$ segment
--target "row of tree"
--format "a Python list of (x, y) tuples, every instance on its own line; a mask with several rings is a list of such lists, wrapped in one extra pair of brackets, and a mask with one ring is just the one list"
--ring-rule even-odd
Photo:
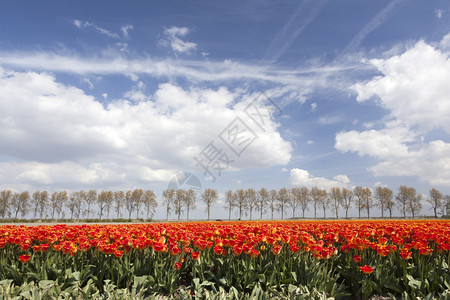
[[(333, 187), (329, 191), (313, 186), (310, 190), (306, 187), (282, 188), (278, 190), (269, 190), (262, 188), (257, 191), (252, 188), (226, 191), (223, 198), (230, 220), (232, 212), (236, 209), (240, 220), (247, 216), (252, 219), (254, 213), (259, 213), (259, 219), (263, 218), (264, 213), (269, 212), (272, 220), (276, 211), (283, 220), (288, 210), (292, 211), (292, 217), (296, 218), (296, 212), (301, 209), (303, 219), (306, 211), (312, 208), (316, 219), (319, 211), (323, 211), (323, 218), (327, 217), (327, 212), (330, 208), (334, 213), (334, 218), (339, 218), (339, 212), (344, 209), (346, 218), (351, 207), (357, 208), (359, 219), (365, 212), (370, 219), (371, 208), (379, 207), (383, 218), (387, 212), (391, 218), (394, 210), (398, 209), (406, 219), (407, 213), (413, 217), (417, 216), (422, 208), (424, 197), (431, 206), (435, 217), (440, 213), (448, 215), (450, 211), (450, 195), (445, 196), (435, 188), (430, 189), (428, 198), (416, 192), (415, 188), (401, 185), (395, 197), (393, 191), (386, 187), (377, 187), (374, 191), (366, 187), (358, 186), (352, 189)], [(108, 191), (84, 190), (72, 192), (62, 191), (50, 193), (46, 191), (36, 191), (31, 194), (27, 191), (17, 193), (10, 190), (4, 190), (0, 192), (0, 217), (5, 218), (18, 218), (19, 214), (23, 219), (28, 213), (32, 214), (34, 219), (58, 218), (68, 218), (73, 219), (97, 217), (109, 219), (111, 209), (119, 219), (122, 215), (122, 210), (126, 209), (129, 220), (133, 215), (139, 219), (143, 210), (146, 214), (147, 219), (152, 217), (158, 204), (157, 198), (154, 192), (150, 190), (135, 189), (126, 191)], [(201, 199), (206, 207), (207, 219), (210, 219), (211, 206), (219, 200), (219, 193), (213, 189), (207, 189), (200, 191), (177, 189), (179, 190), (167, 189), (162, 192), (162, 200), (165, 210), (167, 220), (172, 210), (179, 220), (182, 213), (186, 211), (186, 219), (189, 219), (189, 212), (196, 207), (197, 200)]]
[(19, 214), (23, 219), (28, 213), (32, 213), (34, 219), (43, 219), (48, 218), (55, 219), (64, 218), (67, 211), (70, 215), (69, 218), (73, 219), (97, 217), (92, 213), (97, 212), (100, 219), (104, 217), (109, 218), (111, 209), (114, 209), (118, 218), (121, 216), (121, 210), (126, 209), (128, 213), (128, 217), (130, 220), (133, 213), (139, 218), (141, 210), (144, 208), (148, 219), (152, 216), (158, 204), (155, 193), (150, 190), (135, 189), (126, 191), (102, 191), (92, 190), (86, 191), (82, 190), (69, 193), (65, 191), (54, 192), (50, 194), (46, 191), (36, 191), (31, 194), (27, 191), (17, 193), (10, 190), (4, 190), (0, 192), (0, 216), (3, 218), (18, 218)]
[[(358, 217), (361, 218), (361, 213), (366, 212), (369, 219), (371, 208), (379, 207), (383, 218), (388, 211), (390, 219), (397, 207), (405, 219), (408, 213), (414, 218), (420, 212), (424, 196), (416, 192), (414, 187), (401, 186), (395, 198), (393, 191), (386, 187), (377, 187), (373, 192), (370, 188), (358, 186), (352, 189), (333, 187), (329, 191), (315, 187), (310, 189), (306, 187), (282, 188), (278, 190), (268, 190), (262, 187), (258, 192), (251, 188), (234, 191), (230, 190), (226, 191), (224, 197), (225, 207), (228, 211), (228, 219), (231, 219), (232, 210), (237, 210), (240, 220), (245, 215), (252, 219), (254, 212), (259, 213), (259, 218), (263, 219), (263, 214), (269, 211), (272, 220), (274, 217), (274, 213), (278, 212), (283, 220), (288, 209), (292, 210), (292, 217), (296, 218), (296, 210), (301, 209), (303, 219), (306, 211), (312, 206), (314, 212), (314, 218), (317, 218), (317, 213), (319, 209), (323, 210), (323, 218), (326, 218), (327, 209), (333, 209), (335, 219), (339, 217), (339, 211), (344, 208), (347, 219), (350, 207), (355, 207), (358, 211)], [(163, 200), (166, 210), (166, 220), (173, 207), (179, 220), (184, 208), (187, 212), (187, 219), (189, 219), (189, 210), (195, 207), (195, 197), (188, 194), (193, 191), (176, 190), (164, 190), (163, 195)], [(439, 211), (448, 215), (450, 210), (450, 196), (445, 196), (437, 189), (431, 188), (426, 201), (430, 203), (436, 218)], [(207, 217), (209, 221), (211, 207), (218, 199), (217, 190), (207, 189), (200, 196), (206, 206)]]

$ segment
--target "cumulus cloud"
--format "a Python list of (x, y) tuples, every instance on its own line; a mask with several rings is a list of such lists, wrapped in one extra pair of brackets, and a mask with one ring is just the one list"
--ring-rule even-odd
[(306, 170), (297, 168), (290, 169), (290, 181), (292, 185), (299, 186), (305, 186), (309, 188), (313, 187), (317, 187), (323, 189), (329, 190), (333, 187), (348, 187), (350, 183), (350, 179), (345, 175), (338, 175), (333, 177), (333, 179), (330, 179), (322, 177), (316, 177), (311, 174)]
[(361, 102), (374, 97), (378, 100), (380, 105), (389, 110), (391, 118), (403, 122), (411, 128), (416, 126), (422, 130), (443, 129), (450, 133), (450, 84), (450, 63), (449, 54), (433, 47), (423, 41), (419, 41), (414, 46), (403, 53), (387, 59), (376, 59), (369, 61), (383, 74), (367, 82), (355, 84), (352, 88), (357, 92), (357, 100)]
[(75, 87), (58, 82), (52, 74), (47, 73), (10, 71), (0, 68), (0, 159), (0, 178), (7, 179), (12, 183), (29, 183), (54, 185), (63, 187), (66, 182), (100, 185), (127, 183), (131, 186), (140, 182), (166, 181), (179, 169), (200, 171), (193, 158), (213, 140), (226, 151), (226, 145), (220, 143), (218, 136), (236, 116), (240, 118), (259, 136), (246, 150), (232, 168), (236, 170), (254, 167), (262, 167), (285, 164), (290, 160), (292, 146), (280, 136), (277, 123), (269, 118), (263, 132), (241, 109), (250, 102), (251, 96), (243, 91), (231, 91), (224, 87), (215, 89), (195, 88), (185, 89), (170, 83), (160, 84), (154, 93), (147, 96), (144, 83), (139, 82), (125, 97), (105, 104)]
[[(432, 140), (432, 131), (442, 131), (444, 135), (450, 133), (450, 64), (449, 53), (432, 46), (423, 41), (419, 41), (401, 54), (384, 59), (376, 59), (369, 61), (382, 73), (368, 81), (355, 84), (352, 89), (357, 92), (357, 101), (363, 102), (373, 98), (381, 106), (389, 111), (385, 128), (359, 132), (355, 131), (341, 132), (336, 135), (335, 148), (343, 152), (355, 152), (362, 156), (367, 155), (379, 159), (380, 163), (370, 168), (376, 175), (408, 176), (416, 176), (432, 184), (450, 186), (450, 144), (442, 140)], [(441, 48), (446, 42), (448, 35), (438, 44)]]
[(415, 140), (408, 129), (403, 127), (397, 127), (393, 128), (388, 128), (380, 130), (372, 130), (360, 132), (354, 130), (346, 132), (341, 132), (336, 135), (336, 139), (335, 148), (343, 152), (356, 152), (361, 156), (365, 155), (372, 156), (382, 159), (391, 158), (398, 158), (407, 155), (408, 149), (406, 142), (410, 142)]
[(179, 27), (173, 26), (169, 28), (165, 28), (163, 33), (164, 37), (160, 42), (163, 46), (170, 47), (174, 52), (179, 53), (189, 53), (196, 49), (197, 45), (196, 43), (184, 41), (181, 38), (186, 36), (190, 30), (186, 27)]

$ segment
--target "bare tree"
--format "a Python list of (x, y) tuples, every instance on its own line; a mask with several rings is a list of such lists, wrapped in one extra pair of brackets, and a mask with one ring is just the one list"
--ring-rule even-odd
[(57, 218), (60, 219), (61, 217), (64, 218), (64, 213), (63, 208), (64, 204), (68, 201), (68, 192), (66, 191), (59, 191), (57, 195), (57, 201), (56, 206)]
[(165, 205), (166, 209), (166, 220), (168, 220), (169, 214), (172, 206), (175, 199), (175, 190), (171, 189), (167, 189), (162, 192), (163, 199), (163, 204)]
[[(411, 213), (413, 218), (415, 218), (416, 214), (420, 213), (421, 208), (422, 210), (422, 205), (421, 201), (423, 197), (421, 194), (417, 194), (415, 193), (415, 195), (411, 198), (409, 200), (407, 204), (407, 211)], [(415, 189), (413, 190), (415, 191)]]
[(114, 194), (114, 199), (116, 214), (117, 218), (119, 218), (121, 217), (121, 213), (120, 212), (121, 208), (124, 203), (125, 199), (125, 193), (122, 191), (115, 191)]
[[(301, 207), (302, 211), (302, 218), (306, 217), (305, 216), (305, 211), (307, 208), (310, 199), (309, 196), (309, 191), (307, 187), (295, 187), (291, 189), (292, 199), (291, 201), (295, 201), (297, 206), (298, 205)], [(293, 211), (293, 218), (295, 214), (295, 211)], [(293, 209), (292, 205), (291, 206)]]
[(83, 190), (79, 191), (79, 196), (80, 200), (78, 204), (77, 202), (76, 208), (76, 212), (75, 215), (77, 219), (80, 219), (85, 212), (84, 211), (84, 205), (86, 202), (87, 196), (87, 192)]
[(110, 217), (110, 213), (111, 207), (113, 204), (115, 199), (114, 197), (114, 193), (115, 192), (111, 191), (106, 192), (108, 193), (106, 201), (106, 205), (105, 208), (107, 215), (107, 219), (111, 218)]
[(228, 220), (231, 220), (231, 214), (233, 207), (237, 206), (236, 205), (236, 193), (235, 193), (231, 190), (229, 190), (225, 192), (225, 208), (228, 209)]
[(413, 188), (402, 185), (402, 186), (399, 187), (399, 191), (396, 196), (396, 199), (398, 203), (398, 205), (400, 209), (403, 213), (404, 218), (406, 218), (406, 214), (408, 203), (412, 201), (411, 199), (415, 197), (417, 191)]
[(33, 218), (36, 219), (39, 206), (40, 192), (41, 191), (35, 191), (32, 195), (32, 201), (31, 201), (34, 208), (34, 211)]
[(146, 213), (147, 219), (151, 218), (153, 215), (158, 204), (157, 202), (155, 193), (151, 190), (146, 190), (143, 195), (142, 198), (143, 203), (146, 209)]
[(378, 186), (375, 191), (375, 197), (378, 201), (377, 205), (381, 208), (382, 218), (384, 218), (384, 209), (388, 209), (390, 213), (390, 217), (392, 218), (392, 208), (394, 204), (393, 199), (393, 191), (390, 189), (386, 187), (382, 187)]
[(448, 216), (450, 215), (450, 195), (446, 195), (445, 197), (444, 195), (443, 206), (442, 211), (443, 215)]
[(338, 187), (332, 187), (330, 191), (329, 195), (332, 201), (332, 205), (335, 211), (336, 220), (337, 219), (339, 218), (339, 213), (338, 215), (340, 205), (343, 203), (343, 196), (340, 188)]
[(323, 211), (323, 218), (326, 219), (326, 209), (329, 207), (330, 199), (326, 190), (324, 189), (318, 189), (316, 197), (317, 197), (317, 201), (318, 205), (322, 207)]
[(287, 188), (282, 188), (278, 191), (277, 204), (278, 208), (281, 212), (281, 219), (284, 219), (284, 212), (287, 205), (290, 201), (292, 197), (293, 198), (291, 193), (290, 192)]
[(319, 189), (319, 188), (315, 186), (316, 187), (312, 187), (310, 192), (311, 198), (314, 204), (314, 218), (317, 218), (317, 206), (322, 206), (323, 210), (324, 220), (326, 217), (326, 208), (327, 208), (329, 204), (329, 200), (327, 192), (325, 189)]
[(77, 208), (82, 205), (81, 204), (82, 198), (80, 190), (79, 192), (74, 192), (70, 193), (67, 204), (68, 209), (69, 209), (71, 214), (70, 219), (73, 219), (74, 215), (77, 218), (79, 218), (79, 214), (76, 213), (80, 210), (82, 210)]
[(240, 189), (236, 191), (236, 205), (239, 211), (239, 220), (242, 220), (242, 213), (245, 211), (247, 203), (246, 199), (246, 195), (245, 190), (241, 189)]
[(304, 186), (300, 188), (298, 196), (296, 196), (300, 204), (300, 206), (302, 210), (302, 218), (305, 218), (305, 211), (308, 210), (308, 206), (311, 200), (311, 198), (310, 193), (308, 188)]
[(249, 211), (249, 218), (251, 221), (252, 217), (252, 214), (253, 210), (257, 204), (257, 195), (256, 191), (252, 188), (250, 188), (245, 191), (246, 205), (246, 206)]
[[(295, 217), (296, 208), (300, 205), (299, 197), (298, 199), (299, 193), (299, 188), (293, 188), (289, 191), (290, 197), (288, 198), (288, 202), (286, 203), (292, 210), (292, 218), (296, 218)], [(297, 195), (296, 193), (297, 191)]]
[(0, 193), (0, 214), (2, 218), (5, 218), (9, 210), (10, 205), (10, 201), (13, 194), (11, 190), (2, 190)]
[(204, 190), (201, 196), (203, 201), (206, 205), (207, 219), (208, 221), (210, 218), (210, 209), (212, 204), (215, 203), (218, 198), (218, 194), (216, 190), (208, 188)]
[(194, 190), (192, 189), (190, 189), (186, 191), (185, 203), (187, 216), (187, 220), (189, 220), (189, 213), (191, 208), (194, 209), (196, 208), (196, 194)]
[(23, 219), (24, 215), (25, 216), (28, 211), (29, 205), (30, 196), (28, 191), (25, 191), (21, 193), (13, 193), (10, 199), (10, 204), (16, 219), (18, 216), (19, 211)]
[(436, 189), (435, 188), (431, 188), (429, 192), (429, 198), (427, 198), (427, 202), (429, 202), (430, 203), (432, 207), (434, 212), (434, 216), (437, 217), (437, 211), (442, 207), (444, 198), (442, 193)]
[(41, 219), (42, 220), (45, 215), (45, 211), (48, 205), (48, 201), (49, 195), (47, 191), (35, 191), (32, 196), (34, 207), (34, 217), (35, 219), (39, 213), (39, 219)]
[(363, 189), (362, 194), (363, 199), (364, 203), (364, 206), (367, 212), (367, 218), (370, 218), (370, 209), (373, 205), (373, 203), (372, 190), (369, 188), (367, 187)]
[(128, 190), (127, 192), (126, 190), (124, 201), (125, 208), (127, 209), (128, 213), (129, 220), (131, 220), (131, 216), (133, 211), (134, 211), (135, 207), (134, 199), (132, 196), (133, 191), (132, 190)]
[(257, 200), (255, 209), (260, 212), (260, 219), (262, 219), (263, 215), (263, 214), (265, 211), (266, 204), (268, 203), (269, 197), (269, 193), (266, 188), (261, 188), (257, 193)]
[(353, 191), (354, 196), (355, 194), (356, 199), (357, 203), (356, 201), (358, 212), (358, 218), (361, 218), (361, 211), (365, 208), (364, 193), (364, 188), (360, 186), (356, 186)]
[(108, 216), (109, 214), (109, 208), (111, 205), (113, 201), (114, 197), (114, 195), (112, 191), (102, 191), (98, 194), (97, 201), (99, 208), (99, 217), (101, 221), (103, 214), (104, 210), (108, 211)]
[(90, 190), (83, 196), (85, 196), (84, 201), (87, 205), (87, 209), (86, 214), (87, 212), (87, 218), (89, 219), (90, 217), (91, 205), (97, 202), (97, 191), (95, 190)]
[(348, 218), (348, 211), (351, 206), (353, 195), (353, 194), (352, 190), (345, 188), (343, 188), (342, 191), (342, 197), (343, 201), (342, 206), (344, 207), (346, 215), (345, 217)]
[(271, 218), (273, 221), (274, 217), (274, 211), (278, 210), (277, 209), (277, 204), (278, 192), (275, 190), (271, 190), (269, 193), (269, 205), (271, 212)]
[(144, 193), (145, 192), (141, 189), (136, 189), (138, 188), (134, 189), (131, 196), (133, 199), (134, 206), (136, 210), (136, 217), (138, 220), (140, 210), (143, 203), (142, 201), (142, 197)]
[(54, 219), (55, 217), (55, 213), (57, 209), (58, 205), (59, 207), (58, 202), (59, 201), (58, 194), (60, 192), (56, 192), (56, 191), (52, 193), (50, 197), (51, 215), (51, 219)]
[(175, 212), (177, 215), (178, 220), (179, 220), (182, 212), (183, 204), (185, 203), (187, 196), (187, 191), (182, 189), (178, 189), (177, 191), (176, 189), (176, 195), (174, 200)]

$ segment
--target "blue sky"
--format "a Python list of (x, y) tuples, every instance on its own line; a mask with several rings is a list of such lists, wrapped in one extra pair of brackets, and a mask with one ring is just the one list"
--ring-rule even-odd
[[(450, 3), (446, 1), (405, 1), (394, 1), (218, 1), (75, 1), (2, 1), (0, 8), (0, 189), (25, 190), (131, 189), (136, 187), (154, 190), (159, 196), (174, 175), (182, 171), (192, 173), (200, 179), (203, 187), (215, 188), (222, 193), (229, 189), (265, 187), (271, 189), (298, 186), (317, 186), (328, 189), (333, 186), (387, 186), (396, 191), (401, 184), (412, 186), (425, 195), (432, 186), (450, 195)], [(204, 217), (204, 206), (199, 202), (193, 218)], [(220, 201), (212, 212), (212, 217), (223, 217)]]

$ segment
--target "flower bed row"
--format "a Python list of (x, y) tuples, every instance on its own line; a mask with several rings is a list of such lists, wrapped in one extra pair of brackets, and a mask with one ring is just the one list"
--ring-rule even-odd
[(131, 291), (136, 288), (136, 277), (140, 280), (140, 296), (145, 297), (151, 295), (173, 295), (182, 291), (192, 295), (217, 292), (221, 290), (225, 293), (231, 292), (249, 296), (257, 290), (261, 293), (299, 297), (306, 291), (337, 298), (367, 298), (374, 294), (414, 299), (418, 297), (437, 297), (450, 294), (450, 221), (282, 221), (276, 222), (216, 222), (106, 225), (0, 226), (0, 286), (19, 286), (35, 282), (54, 282), (62, 291), (68, 288), (95, 292), (104, 296), (112, 287)]

